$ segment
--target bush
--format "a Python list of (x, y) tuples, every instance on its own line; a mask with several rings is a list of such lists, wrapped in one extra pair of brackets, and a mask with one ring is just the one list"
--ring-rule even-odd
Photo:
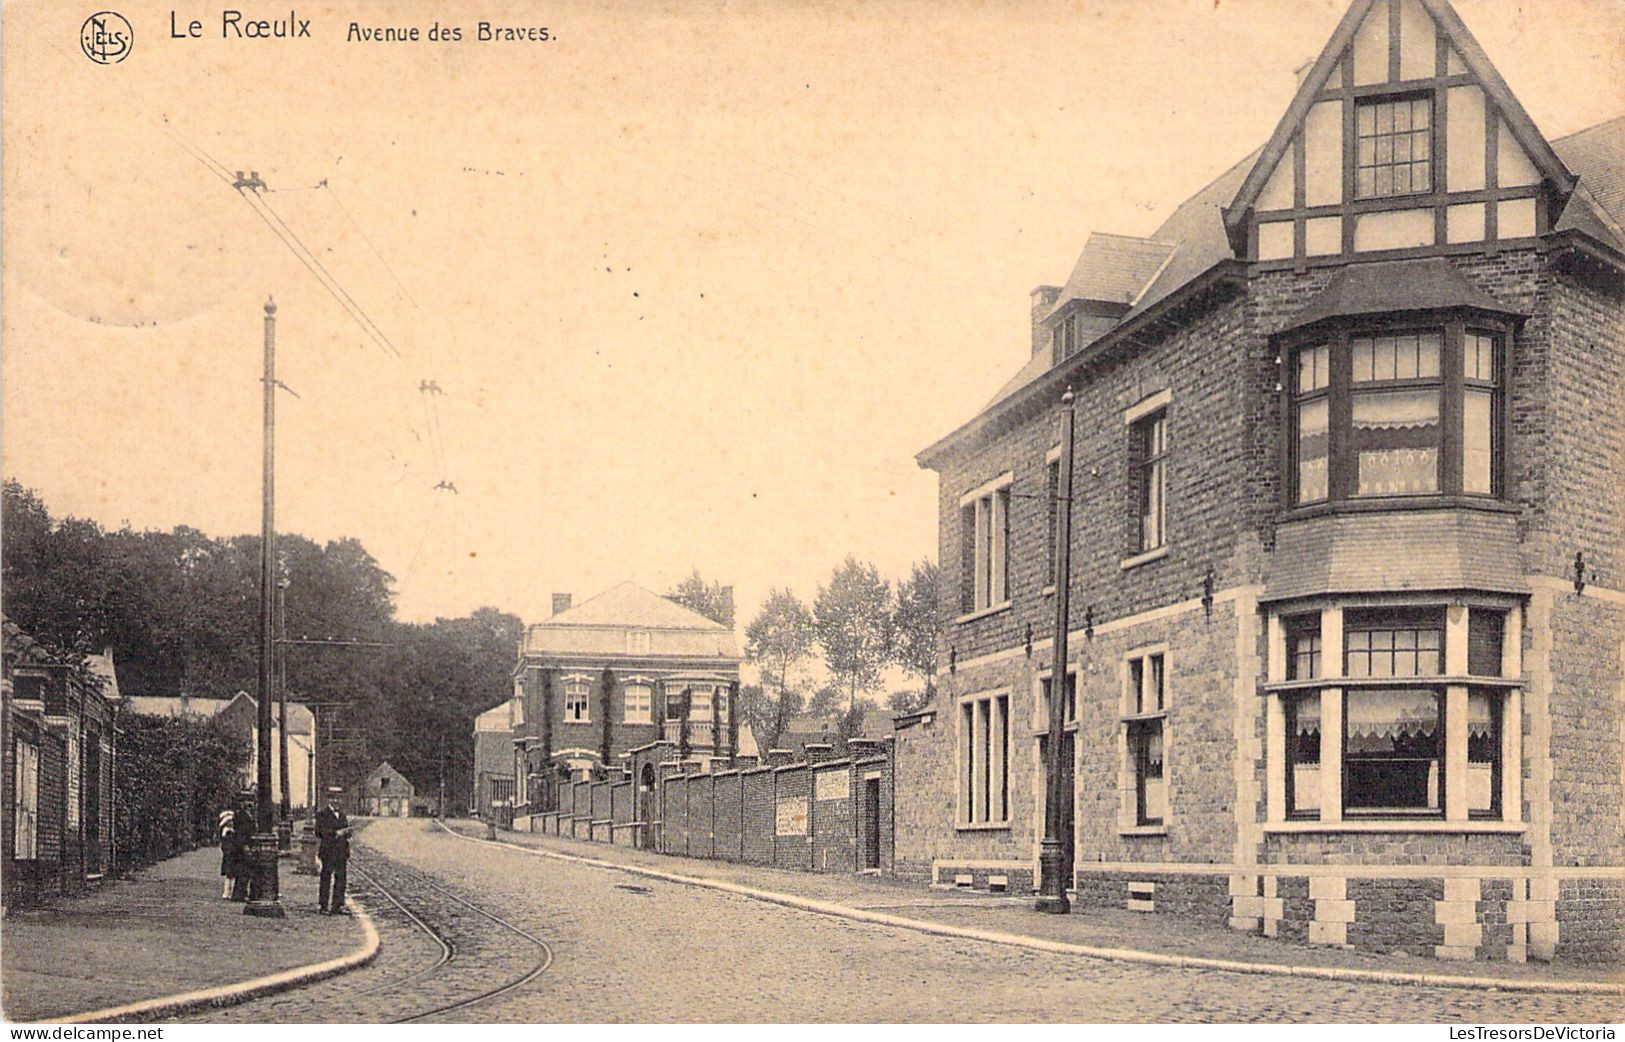
[(216, 824), (219, 811), (233, 805), (250, 754), (246, 740), (228, 733), (215, 722), (134, 714), (121, 719), (115, 794), (118, 858), (124, 868), (143, 866), (216, 840)]

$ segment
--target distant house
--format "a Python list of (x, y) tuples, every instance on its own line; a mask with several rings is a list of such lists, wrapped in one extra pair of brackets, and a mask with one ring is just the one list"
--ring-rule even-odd
[(474, 724), (473, 813), (482, 817), (490, 814), (493, 805), (512, 800), (515, 794), (513, 739), (516, 725), (522, 722), (522, 700), (516, 697), (495, 706), (476, 717)]
[(381, 763), (369, 773), (363, 783), (360, 799), (361, 813), (376, 817), (407, 817), (412, 815), (415, 798), (413, 783), (386, 761)]
[(0, 856), (5, 904), (60, 893), (75, 893), (102, 877), (112, 865), (115, 846), (114, 784), (116, 757), (117, 716), (122, 701), (110, 652), (77, 662), (60, 659), (7, 620), (0, 622), (0, 714), (4, 725), (3, 766), (0, 770)]
[[(740, 657), (733, 630), (628, 581), (575, 606), (568, 594), (554, 594), (552, 617), (528, 628), (514, 673), (516, 712), (513, 736), (517, 804), (526, 805), (530, 778), (567, 771), (580, 777), (594, 769), (622, 766), (631, 750), (661, 741), (684, 743), (693, 757), (745, 755), (755, 740), (734, 716)], [(607, 732), (610, 763), (601, 762)]]
[[(250, 788), (255, 784), (257, 759), (257, 700), (246, 692), (240, 691), (228, 699), (181, 696), (133, 696), (127, 699), (128, 712), (157, 716), (217, 719), (248, 743), (251, 755), (242, 777), (242, 788)], [(314, 714), (309, 707), (290, 701), (287, 706), (288, 730), (290, 809), (296, 813), (316, 806), (316, 784), (317, 727)], [(274, 706), (271, 741), (271, 776), (275, 798), (280, 799), (280, 731), (277, 712)]]

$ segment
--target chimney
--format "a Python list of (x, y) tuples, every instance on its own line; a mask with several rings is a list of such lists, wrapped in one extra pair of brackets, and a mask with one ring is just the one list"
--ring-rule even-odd
[(570, 609), (572, 604), (572, 595), (569, 593), (552, 593), (552, 614), (556, 616)]
[(732, 585), (721, 586), (721, 594), (722, 606), (725, 617), (723, 624), (731, 629), (734, 625), (735, 616), (734, 599), (734, 589)]
[(1043, 285), (1034, 289), (1031, 294), (1031, 318), (1032, 350), (1033, 356), (1052, 350), (1052, 331), (1043, 321), (1054, 308), (1063, 288), (1057, 286)]

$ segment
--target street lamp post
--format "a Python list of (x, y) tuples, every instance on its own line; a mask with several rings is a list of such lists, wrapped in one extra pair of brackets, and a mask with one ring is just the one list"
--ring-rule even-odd
[(274, 825), (275, 805), (272, 792), (271, 757), (272, 702), (274, 691), (272, 659), (275, 646), (274, 605), (276, 595), (274, 507), (275, 305), (273, 300), (265, 304), (263, 370), (263, 433), (261, 587), (257, 730), (255, 831), (249, 844), (250, 894), (243, 913), (250, 915), (281, 918), (287, 913), (279, 901), (278, 840)]
[(1075, 430), (1075, 397), (1070, 386), (1062, 397), (1062, 433), (1059, 471), (1055, 560), (1055, 627), (1049, 701), (1048, 737), (1046, 744), (1045, 832), (1040, 847), (1040, 889), (1034, 905), (1037, 911), (1063, 915), (1070, 911), (1063, 868), (1067, 859), (1063, 843), (1072, 839), (1061, 835), (1063, 801), (1071, 797), (1063, 785), (1063, 738), (1067, 693), (1067, 682), (1071, 524)]

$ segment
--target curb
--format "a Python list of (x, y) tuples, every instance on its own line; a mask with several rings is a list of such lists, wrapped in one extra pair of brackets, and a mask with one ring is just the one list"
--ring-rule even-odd
[(1243, 974), (1285, 976), (1325, 980), (1511, 992), (1625, 995), (1625, 984), (1587, 981), (1526, 981), (1391, 971), (1249, 962), (1202, 956), (1169, 955), (1132, 949), (1103, 948), (998, 931), (956, 926), (886, 914), (831, 902), (699, 877), (463, 835), (437, 822), (450, 835), (469, 842), (501, 846), (532, 855), (726, 892), (777, 905), (845, 919), (936, 935), (1102, 960), (1185, 969), (1216, 970)]
[(380, 938), (372, 918), (359, 902), (352, 898), (349, 902), (364, 933), (363, 943), (350, 953), (331, 960), (294, 968), (242, 982), (135, 1002), (115, 1007), (44, 1020), (43, 1023), (78, 1024), (112, 1022), (146, 1022), (170, 1019), (201, 1010), (227, 1007), (275, 994), (350, 971), (372, 962), (380, 949)]

